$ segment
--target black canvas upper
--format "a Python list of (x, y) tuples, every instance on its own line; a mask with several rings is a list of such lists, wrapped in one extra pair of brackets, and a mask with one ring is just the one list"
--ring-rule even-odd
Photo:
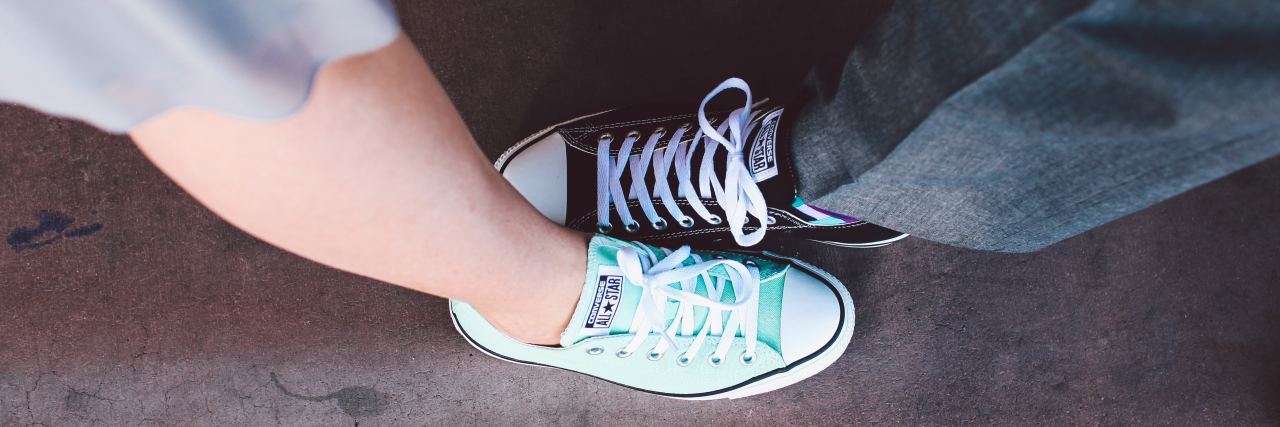
[[(694, 244), (704, 247), (738, 247), (725, 221), (713, 225), (695, 213), (683, 197), (675, 198), (684, 213), (695, 221), (687, 228), (677, 223), (657, 197), (652, 199), (656, 210), (666, 223), (665, 229), (656, 229), (643, 214), (638, 200), (627, 200), (633, 218), (640, 224), (636, 231), (628, 231), (613, 205), (609, 206), (612, 228), (603, 231), (597, 227), (596, 199), (598, 142), (603, 134), (611, 135), (610, 153), (615, 158), (628, 132), (640, 132), (639, 140), (632, 147), (631, 154), (639, 154), (650, 136), (659, 129), (665, 129), (665, 135), (658, 140), (657, 148), (668, 146), (676, 128), (690, 126), (679, 143), (690, 144), (699, 126), (696, 113), (670, 114), (688, 108), (650, 106), (615, 110), (576, 121), (556, 128), (567, 145), (567, 203), (565, 226), (585, 232), (600, 232), (621, 238), (661, 244)], [(786, 105), (766, 100), (756, 104), (754, 122), (759, 122), (774, 112), (781, 111), (781, 117), (776, 121), (773, 156), (777, 174), (757, 183), (767, 202), (769, 214), (776, 221), (767, 227), (765, 242), (799, 238), (854, 246), (893, 239), (901, 233), (861, 221), (840, 225), (812, 225), (801, 220), (808, 216), (798, 212), (791, 206), (796, 197), (796, 183), (790, 146), (795, 108), (788, 109)], [(756, 125), (746, 137), (744, 160), (750, 170), (757, 136), (771, 127)], [(714, 157), (717, 176), (723, 179), (727, 151), (721, 146)], [(700, 140), (693, 158), (692, 175), (696, 184), (704, 147)], [(708, 119), (718, 126), (731, 109), (707, 111)], [(700, 199), (711, 213), (724, 217), (724, 211), (714, 199)], [(751, 217), (742, 231), (749, 232), (759, 228), (759, 221)], [(628, 170), (620, 182), (624, 189), (629, 189), (632, 177)], [(645, 179), (653, 191), (654, 169), (650, 167)], [(667, 177), (672, 189), (678, 188), (674, 170)], [(762, 146), (769, 142), (766, 138), (759, 142)]]

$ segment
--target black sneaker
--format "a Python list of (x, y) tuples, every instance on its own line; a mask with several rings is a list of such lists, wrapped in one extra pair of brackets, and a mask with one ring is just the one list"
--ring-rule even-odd
[[(709, 246), (751, 246), (768, 239), (807, 239), (837, 246), (866, 248), (883, 246), (906, 237), (904, 233), (811, 207), (797, 196), (790, 147), (791, 116), (784, 114), (788, 106), (766, 100), (753, 104), (746, 82), (731, 77), (706, 96), (696, 114), (668, 114), (666, 109), (646, 108), (607, 111), (580, 117), (542, 130), (516, 144), (500, 156), (495, 166), (525, 198), (550, 219), (574, 229), (658, 244), (695, 244)], [(737, 88), (747, 95), (742, 109), (708, 111), (707, 104), (717, 93)], [(619, 151), (629, 154), (619, 160)]]

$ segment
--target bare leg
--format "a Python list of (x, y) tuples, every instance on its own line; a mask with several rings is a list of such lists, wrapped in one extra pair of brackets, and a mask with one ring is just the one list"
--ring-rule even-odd
[(481, 152), (451, 103), (413, 45), (404, 36), (379, 51), (334, 62), (319, 73), (309, 102), (298, 113), (282, 121), (262, 123), (195, 109), (173, 110), (137, 128), (130, 136), (154, 163), (197, 199), (231, 223), (265, 241), (326, 265), (434, 295), (466, 301), (515, 338), (542, 344), (556, 343), (580, 295), (585, 268), (586, 237), (547, 221), (499, 176)]

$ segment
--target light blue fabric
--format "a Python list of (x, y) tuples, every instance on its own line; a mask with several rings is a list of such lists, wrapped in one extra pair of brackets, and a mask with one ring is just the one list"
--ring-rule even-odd
[(400, 31), (392, 5), (386, 0), (220, 0), (216, 1), (152, 0), (89, 1), (81, 0), (43, 0), (0, 2), (0, 27), (5, 37), (0, 38), (0, 100), (19, 103), (47, 112), (81, 119), (109, 131), (124, 132), (162, 111), (179, 106), (198, 106), (230, 114), (261, 119), (277, 118), (293, 112), (306, 98), (315, 70), (328, 61), (376, 49), (392, 41)]

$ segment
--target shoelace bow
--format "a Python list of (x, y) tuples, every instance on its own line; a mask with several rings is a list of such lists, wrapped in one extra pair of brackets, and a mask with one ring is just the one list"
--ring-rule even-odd
[[(742, 363), (751, 364), (755, 357), (760, 278), (758, 269), (737, 261), (725, 259), (704, 260), (684, 246), (674, 251), (663, 249), (667, 256), (660, 260), (654, 251), (643, 245), (621, 248), (618, 254), (619, 266), (626, 280), (642, 289), (639, 306), (629, 332), (636, 335), (617, 355), (621, 357), (629, 356), (647, 341), (651, 333), (658, 333), (662, 338), (648, 354), (649, 359), (658, 360), (669, 349), (678, 347), (674, 335), (692, 336), (697, 330), (697, 337), (681, 354), (677, 362), (681, 365), (687, 365), (709, 336), (723, 337), (707, 361), (714, 366), (721, 364), (734, 342), (732, 338), (741, 332), (746, 342), (746, 349), (741, 356)], [(677, 301), (675, 316), (670, 325), (666, 325), (667, 300)], [(704, 307), (709, 309), (704, 321), (696, 325), (695, 307)], [(708, 270), (723, 265), (728, 277), (724, 279), (710, 275)], [(733, 290), (735, 302), (722, 302), (720, 299), (729, 287)], [(698, 295), (695, 291), (700, 279), (707, 291), (707, 296)], [(686, 259), (693, 259), (694, 263), (688, 266), (682, 265)], [(730, 313), (726, 320), (721, 314), (726, 311)]]
[[(737, 78), (730, 78), (715, 88), (703, 99), (698, 112), (698, 129), (688, 145), (679, 143), (690, 127), (683, 125), (674, 131), (666, 146), (657, 149), (657, 144), (667, 134), (664, 128), (653, 130), (639, 154), (631, 154), (634, 145), (641, 137), (641, 132), (631, 131), (625, 136), (615, 159), (609, 152), (614, 138), (609, 134), (602, 135), (598, 141), (597, 162), (597, 226), (602, 233), (612, 230), (610, 208), (612, 204), (628, 231), (637, 231), (640, 225), (631, 214), (627, 199), (637, 200), (644, 215), (654, 229), (663, 230), (669, 225), (657, 212), (652, 199), (659, 198), (669, 214), (683, 227), (693, 227), (693, 217), (684, 214), (675, 197), (683, 197), (698, 216), (712, 224), (721, 224), (722, 218), (708, 210), (700, 199), (713, 199), (723, 208), (730, 231), (739, 246), (752, 246), (763, 239), (769, 221), (764, 197), (744, 160), (745, 139), (752, 130), (752, 120), (759, 112), (752, 112), (752, 96), (747, 82)], [(729, 89), (739, 89), (746, 95), (744, 106), (733, 111), (715, 128), (706, 116), (706, 105), (717, 95)], [(723, 145), (727, 152), (724, 182), (717, 181), (714, 159), (717, 149)], [(699, 170), (698, 189), (693, 186), (691, 169), (698, 142), (704, 147)], [(759, 228), (749, 233), (743, 231), (749, 215), (759, 220)], [(629, 171), (632, 178), (629, 192), (624, 192), (621, 182), (622, 176)], [(674, 169), (678, 187), (673, 192), (667, 177)], [(645, 179), (650, 167), (654, 169), (653, 192)]]

